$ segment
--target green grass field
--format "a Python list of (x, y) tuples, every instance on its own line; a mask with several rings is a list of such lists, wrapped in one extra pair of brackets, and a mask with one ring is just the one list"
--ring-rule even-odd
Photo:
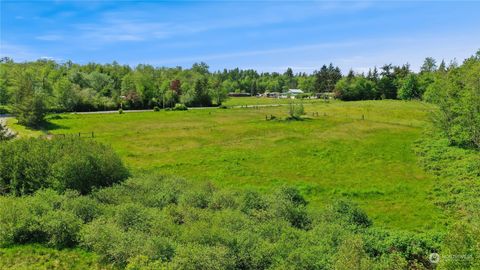
[[(259, 105), (280, 104), (287, 104), (292, 101), (290, 100), (292, 99), (278, 98), (254, 97), (237, 97), (233, 98), (230, 98), (226, 101), (222, 105), (231, 106), (252, 105)], [(305, 99), (301, 101), (306, 104), (309, 103), (320, 103), (324, 101), (317, 99)]]
[(39, 270), (56, 269), (60, 270), (81, 269), (96, 269), (101, 270), (116, 269), (105, 264), (101, 264), (98, 256), (92, 253), (87, 252), (80, 249), (70, 249), (58, 250), (51, 248), (47, 248), (40, 245), (26, 245), (22, 246), (19, 246), (7, 248), (0, 248), (0, 269), (33, 270)]
[[(231, 186), (257, 189), (268, 192), (272, 187), (285, 184), (297, 185), (311, 202), (310, 208), (322, 207), (325, 203), (344, 198), (357, 202), (374, 221), (376, 226), (417, 231), (442, 230), (448, 220), (432, 202), (430, 191), (435, 178), (421, 170), (411, 146), (420, 135), (427, 122), (428, 112), (433, 108), (423, 102), (381, 101), (314, 103), (304, 105), (309, 119), (302, 121), (265, 121), (266, 116), (284, 117), (288, 113), (285, 106), (278, 107), (221, 109), (115, 114), (63, 114), (50, 120), (49, 132), (53, 134), (77, 134), (81, 132), (94, 132), (96, 140), (109, 144), (121, 155), (128, 167), (134, 171), (149, 170), (181, 176), (198, 181), (211, 181), (223, 186)], [(229, 100), (230, 105), (244, 102), (243, 98)], [(251, 101), (257, 98), (244, 98)]]

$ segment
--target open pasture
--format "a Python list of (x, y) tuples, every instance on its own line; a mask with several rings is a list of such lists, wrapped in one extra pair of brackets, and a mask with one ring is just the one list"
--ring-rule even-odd
[(348, 199), (358, 203), (379, 226), (419, 231), (442, 228), (446, 221), (440, 209), (435, 206), (430, 198), (435, 179), (421, 169), (412, 150), (413, 143), (420, 135), (427, 122), (428, 112), (432, 107), (422, 102), (380, 101), (315, 103), (305, 104), (305, 110), (309, 119), (302, 121), (265, 120), (272, 115), (281, 118), (287, 115), (287, 106), (250, 108), (189, 110), (117, 114), (64, 114), (50, 118), (49, 132), (53, 134), (77, 134), (81, 132), (94, 132), (96, 140), (109, 144), (121, 155), (125, 162), (133, 171), (150, 170), (184, 177), (198, 181), (211, 181), (219, 185), (255, 189), (267, 192), (272, 187), (285, 184), (297, 185), (311, 202), (310, 207), (321, 207), (327, 202), (340, 199)]

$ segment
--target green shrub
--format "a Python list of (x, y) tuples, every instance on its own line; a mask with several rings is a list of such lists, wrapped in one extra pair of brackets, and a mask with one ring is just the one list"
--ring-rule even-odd
[(234, 194), (224, 191), (218, 191), (220, 192), (216, 192), (211, 196), (208, 207), (211, 209), (218, 210), (226, 209), (231, 208), (235, 208), (239, 205), (238, 204), (235, 198)]
[[(199, 185), (176, 178), (143, 174), (113, 186), (96, 190), (86, 197), (74, 191), (66, 191), (61, 194), (51, 189), (37, 191), (31, 196), (0, 196), (0, 246), (37, 242), (61, 248), (77, 245), (96, 253), (105, 261), (116, 267), (131, 269), (404, 269), (409, 266), (418, 269), (432, 269), (427, 256), (432, 252), (440, 252), (441, 235), (400, 232), (374, 229), (363, 211), (349, 203), (341, 202), (329, 207), (316, 216), (306, 211), (307, 202), (296, 188), (284, 187), (268, 194), (241, 190), (236, 191), (217, 189), (212, 184)], [(449, 235), (449, 245), (443, 247), (447, 255), (459, 252), (477, 252), (475, 238), (479, 231), (470, 225), (453, 230)], [(473, 270), (478, 265), (469, 263)]]
[(119, 114), (123, 114), (124, 112), (124, 111), (121, 107), (118, 111)]
[(14, 106), (14, 114), (20, 124), (25, 126), (37, 128), (44, 123), (45, 119), (44, 119), (47, 113), (46, 96), (41, 93), (34, 93), (30, 96), (25, 96), (18, 101)]
[(121, 228), (112, 222), (108, 222), (105, 218), (100, 218), (84, 226), (80, 232), (80, 240), (82, 246), (101, 255), (105, 260), (119, 264), (126, 264), (130, 256), (129, 252), (127, 250), (132, 243), (126, 243), (127, 240)]
[(266, 210), (268, 206), (267, 202), (258, 192), (252, 191), (246, 191), (243, 195), (243, 196), (241, 204), (241, 209), (244, 213), (251, 214), (258, 211), (264, 211)]
[(287, 120), (301, 120), (303, 115), (305, 115), (304, 107), (302, 102), (294, 101), (293, 100), (289, 103), (288, 108), (288, 116)]
[(82, 222), (81, 220), (72, 213), (64, 211), (50, 211), (49, 213), (40, 217), (40, 222), (41, 230), (45, 233), (48, 240), (48, 244), (54, 247), (61, 248), (68, 247), (72, 247), (77, 244), (78, 239), (78, 235)]
[(160, 111), (160, 107), (156, 106), (154, 106), (153, 111), (156, 112)]
[(208, 246), (192, 244), (188, 244), (178, 248), (176, 255), (169, 266), (175, 269), (196, 270), (196, 269), (209, 270), (214, 270), (233, 269), (234, 264), (234, 260), (229, 256), (228, 249), (222, 246)]
[(350, 225), (361, 227), (369, 227), (372, 225), (372, 221), (370, 220), (365, 212), (353, 204), (345, 201), (340, 201), (332, 205), (332, 210), (333, 218), (343, 221)]
[(175, 248), (171, 241), (161, 236), (157, 236), (138, 231), (130, 227), (128, 231), (123, 229), (122, 227), (111, 220), (104, 218), (100, 218), (84, 226), (80, 233), (81, 245), (86, 248), (99, 254), (106, 260), (120, 266), (125, 266), (130, 261), (139, 256), (146, 256), (148, 261), (153, 260), (168, 261), (174, 256)]
[(36, 139), (22, 139), (0, 144), (0, 155), (3, 159), (0, 163), (0, 193), (4, 194), (9, 193), (17, 195), (30, 194), (41, 188), (52, 188), (59, 191), (70, 189), (76, 190), (83, 194), (89, 193), (93, 187), (108, 186), (123, 180), (128, 176), (128, 172), (120, 159), (111, 148), (93, 141), (76, 138), (61, 138), (52, 140)]
[[(480, 257), (477, 255), (480, 254), (480, 231), (479, 220), (474, 220), (471, 222), (459, 221), (451, 227), (443, 243), (442, 251), (440, 254), (440, 260), (439, 265), (440, 269), (480, 269)], [(441, 259), (444, 257), (450, 259)]]
[(127, 265), (125, 269), (128, 270), (150, 270), (165, 269), (165, 268), (161, 261), (155, 260), (150, 260), (147, 256), (141, 255), (139, 255), (129, 260)]
[(64, 208), (68, 211), (72, 213), (78, 218), (84, 222), (82, 223), (87, 223), (98, 217), (103, 213), (97, 201), (89, 197), (83, 196), (73, 196), (66, 200)]
[(91, 195), (99, 201), (103, 203), (114, 204), (119, 204), (134, 201), (148, 207), (162, 208), (170, 204), (176, 204), (181, 196), (183, 190), (187, 189), (185, 180), (174, 177), (168, 177), (156, 174), (147, 174), (128, 179), (120, 185), (117, 185), (107, 189), (100, 189)]
[(12, 245), (19, 242), (18, 239), (21, 232), (26, 230), (27, 224), (27, 220), (29, 219), (28, 206), (24, 200), (20, 200), (13, 197), (0, 196), (0, 247), (4, 247)]
[(4, 106), (1, 106), (0, 104), (0, 114), (8, 114), (10, 113), (10, 109), (8, 107)]
[(186, 205), (189, 206), (199, 208), (207, 208), (209, 205), (211, 197), (212, 194), (203, 190), (193, 190), (188, 192), (187, 192), (183, 195), (181, 199), (181, 203)]
[(303, 197), (302, 197), (297, 189), (288, 187), (282, 187), (276, 194), (274, 204), (275, 211), (277, 212), (276, 215), (283, 218), (289, 222), (293, 226), (300, 229), (308, 229), (311, 223), (311, 221), (306, 211), (305, 207), (307, 203)]
[(78, 239), (78, 234), (83, 223), (81, 219), (64, 207), (69, 199), (67, 196), (59, 194), (52, 190), (42, 190), (32, 196), (22, 197), (0, 197), (0, 216), (0, 246), (6, 246), (14, 244), (34, 242), (44, 243), (58, 248), (71, 247), (76, 246)]
[(145, 208), (138, 204), (130, 203), (119, 205), (115, 207), (115, 220), (118, 225), (124, 230), (133, 230), (146, 231), (150, 229), (151, 223), (151, 217), (148, 212)]
[(187, 106), (186, 105), (181, 103), (177, 103), (173, 108), (173, 110), (178, 111), (183, 111), (188, 110)]

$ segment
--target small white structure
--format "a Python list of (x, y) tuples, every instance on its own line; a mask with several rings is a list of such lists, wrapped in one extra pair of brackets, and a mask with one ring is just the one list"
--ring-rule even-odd
[(303, 94), (304, 92), (300, 89), (290, 89), (286, 92), (288, 95), (295, 96), (299, 94)]

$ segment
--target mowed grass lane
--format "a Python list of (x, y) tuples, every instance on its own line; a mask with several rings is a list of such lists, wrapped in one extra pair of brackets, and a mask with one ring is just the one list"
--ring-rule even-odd
[(307, 115), (319, 114), (305, 121), (265, 121), (265, 115), (286, 116), (287, 107), (192, 110), (183, 112), (156, 112), (102, 115), (81, 115), (63, 114), (60, 119), (53, 119), (50, 132), (55, 134), (86, 132), (95, 132), (97, 140), (111, 145), (121, 155), (132, 170), (153, 170), (181, 176), (199, 181), (211, 181), (219, 185), (255, 189), (267, 192), (273, 187), (286, 184), (298, 186), (311, 202), (310, 208), (322, 207), (327, 202), (343, 199), (353, 200), (364, 208), (377, 226), (420, 231), (443, 227), (446, 220), (442, 213), (432, 202), (430, 192), (436, 180), (421, 169), (412, 150), (412, 144), (421, 134), (423, 127), (427, 124), (428, 110), (433, 108), (419, 102), (387, 101), (365, 101), (361, 102), (341, 102), (305, 104)]

